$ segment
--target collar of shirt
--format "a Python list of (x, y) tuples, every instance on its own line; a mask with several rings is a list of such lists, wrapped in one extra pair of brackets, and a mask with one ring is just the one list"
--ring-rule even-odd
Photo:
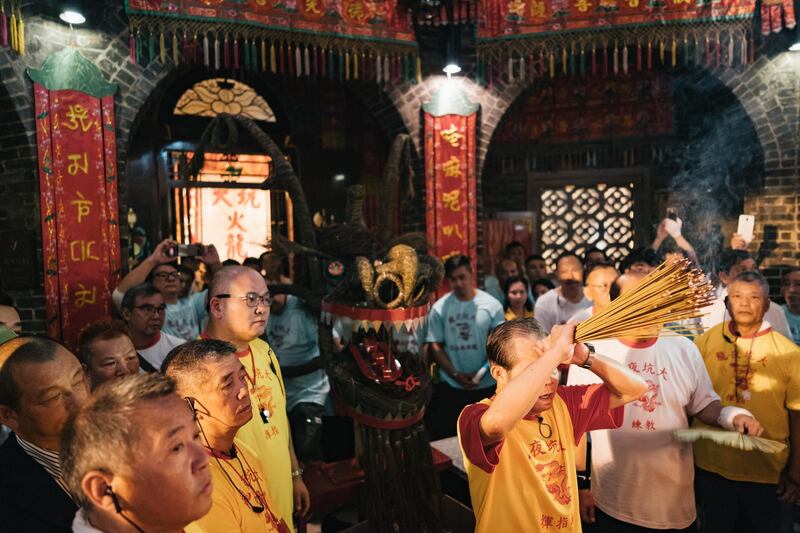
[(53, 451), (42, 448), (21, 438), (17, 435), (15, 435), (18, 443), (25, 453), (31, 457), (35, 461), (49, 474), (64, 491), (68, 494), (70, 494), (62, 478), (60, 459), (58, 453)]
[(94, 527), (89, 521), (83, 509), (79, 509), (76, 513), (72, 525), (72, 529), (73, 533), (103, 533), (102, 531)]

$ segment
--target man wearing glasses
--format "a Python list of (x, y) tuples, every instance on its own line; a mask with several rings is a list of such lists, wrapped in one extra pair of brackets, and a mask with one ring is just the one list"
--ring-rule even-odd
[(162, 331), (167, 307), (160, 291), (150, 283), (143, 283), (132, 288), (127, 291), (122, 301), (122, 316), (128, 326), (129, 334), (140, 359), (139, 364), (144, 370), (152, 372), (157, 371), (169, 352), (186, 341)]
[(234, 345), (246, 373), (254, 417), (237, 432), (237, 439), (252, 449), (265, 465), (267, 472), (266, 488), (281, 517), (291, 526), (291, 515), (306, 515), (310, 509), (310, 497), (302, 478), (302, 471), (294, 450), (287, 416), (285, 387), (277, 358), (268, 344), (258, 337), (263, 335), (268, 321), (272, 299), (264, 279), (259, 272), (247, 267), (231, 266), (222, 268), (214, 276), (209, 291), (209, 323), (201, 337), (226, 341)]
[[(166, 306), (166, 310), (163, 328), (163, 332), (185, 340), (197, 338), (208, 316), (206, 308), (207, 291), (203, 291), (180, 298), (182, 284), (179, 273), (174, 262), (176, 257), (168, 252), (178, 244), (168, 239), (160, 242), (152, 254), (124, 277), (112, 295), (117, 308), (121, 308), (123, 296), (127, 290), (146, 281), (151, 283), (162, 293)], [(222, 266), (214, 245), (201, 246), (202, 253), (199, 257), (205, 264), (211, 275)]]
[(587, 264), (584, 275), (585, 283), (584, 294), (587, 299), (592, 302), (592, 307), (586, 308), (581, 310), (570, 318), (570, 321), (580, 322), (587, 319), (607, 306), (611, 301), (611, 290), (619, 274), (613, 264), (609, 262), (599, 261)]

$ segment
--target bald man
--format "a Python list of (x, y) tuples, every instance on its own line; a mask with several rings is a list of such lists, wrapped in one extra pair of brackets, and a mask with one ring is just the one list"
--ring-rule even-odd
[[(648, 389), (640, 399), (626, 405), (623, 426), (613, 431), (591, 431), (591, 488), (579, 491), (581, 513), (586, 532), (610, 532), (660, 530), (682, 531), (693, 528), (696, 512), (693, 486), (694, 468), (691, 444), (677, 442), (672, 436), (674, 429), (687, 429), (689, 415), (710, 425), (757, 435), (762, 431), (760, 424), (744, 409), (721, 406), (719, 395), (715, 393), (701, 355), (693, 343), (686, 338), (660, 336), (660, 327), (642, 333), (650, 338), (623, 338), (593, 342), (597, 352), (629, 367), (646, 381)], [(596, 383), (598, 378), (585, 370), (574, 366), (569, 375), (569, 385)], [(619, 277), (615, 283), (621, 294), (631, 290), (645, 274), (629, 273)]]
[(0, 346), (0, 422), (15, 432), (0, 446), (0, 529), (7, 531), (25, 531), (48, 532), (71, 531), (72, 521), (77, 509), (62, 477), (59, 455), (62, 434), (66, 421), (87, 399), (89, 390), (84, 371), (78, 358), (57, 342), (46, 338), (27, 337), (13, 339)]
[(209, 320), (206, 330), (200, 337), (227, 341), (234, 345), (246, 371), (254, 417), (238, 431), (237, 438), (255, 451), (267, 469), (267, 489), (281, 516), (291, 523), (288, 517), (299, 514), (306, 515), (310, 509), (310, 497), (302, 478), (302, 470), (294, 451), (287, 417), (285, 388), (277, 358), (268, 344), (259, 338), (264, 332), (269, 316), (272, 299), (264, 279), (259, 272), (247, 267), (232, 266), (223, 268), (216, 273), (209, 289)]

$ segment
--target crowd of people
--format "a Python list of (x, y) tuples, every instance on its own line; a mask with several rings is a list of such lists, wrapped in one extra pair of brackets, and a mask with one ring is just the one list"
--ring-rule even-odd
[[(429, 364), (436, 385), (424, 419), (431, 440), (456, 437), (462, 451), (478, 531), (791, 531), (793, 505), (800, 499), (800, 436), (800, 268), (786, 268), (781, 281), (782, 306), (770, 300), (769, 285), (738, 235), (709, 271), (719, 298), (683, 337), (657, 327), (634, 338), (611, 339), (588, 345), (573, 342), (575, 324), (604, 309), (664, 260), (682, 257), (697, 263), (693, 248), (680, 233), (680, 222), (666, 219), (650, 247), (635, 249), (618, 265), (597, 248), (558, 256), (552, 273), (542, 255), (526, 255), (522, 243), (510, 243), (481, 289), (469, 258), (455, 255), (444, 262), (450, 291), (431, 304), (426, 326), (402, 341)], [(237, 264), (222, 262), (213, 246), (201, 246), (201, 256), (176, 263), (166, 239), (123, 278), (112, 294), (118, 315), (88, 326), (81, 333), (76, 354), (55, 340), (25, 334), (12, 300), (0, 294), (0, 423), (5, 429), (0, 454), (0, 522), (11, 531), (142, 532), (294, 531), (300, 518), (311, 514), (311, 498), (303, 480), (304, 465), (326, 459), (324, 421), (335, 415), (320, 352), (316, 319), (298, 296), (270, 293), (269, 284), (289, 282), (280, 258), (269, 254)], [(692, 445), (674, 439), (674, 430), (710, 426), (787, 443), (785, 451), (769, 455), (704, 441)]]

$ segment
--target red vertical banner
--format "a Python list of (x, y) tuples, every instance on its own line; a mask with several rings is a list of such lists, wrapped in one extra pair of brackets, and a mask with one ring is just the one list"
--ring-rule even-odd
[(50, 90), (35, 82), (36, 129), (38, 145), (47, 326), (48, 336), (63, 340), (71, 349), (76, 349), (78, 337), (87, 324), (112, 317), (111, 292), (119, 280), (120, 268), (113, 96), (98, 98), (77, 90)]
[(476, 267), (477, 251), (476, 176), (476, 112), (466, 115), (452, 113), (438, 116), (426, 111), (424, 115), (425, 126), (426, 222), (428, 243), (432, 254), (444, 260), (454, 255), (465, 255), (469, 257), (474, 271)]

